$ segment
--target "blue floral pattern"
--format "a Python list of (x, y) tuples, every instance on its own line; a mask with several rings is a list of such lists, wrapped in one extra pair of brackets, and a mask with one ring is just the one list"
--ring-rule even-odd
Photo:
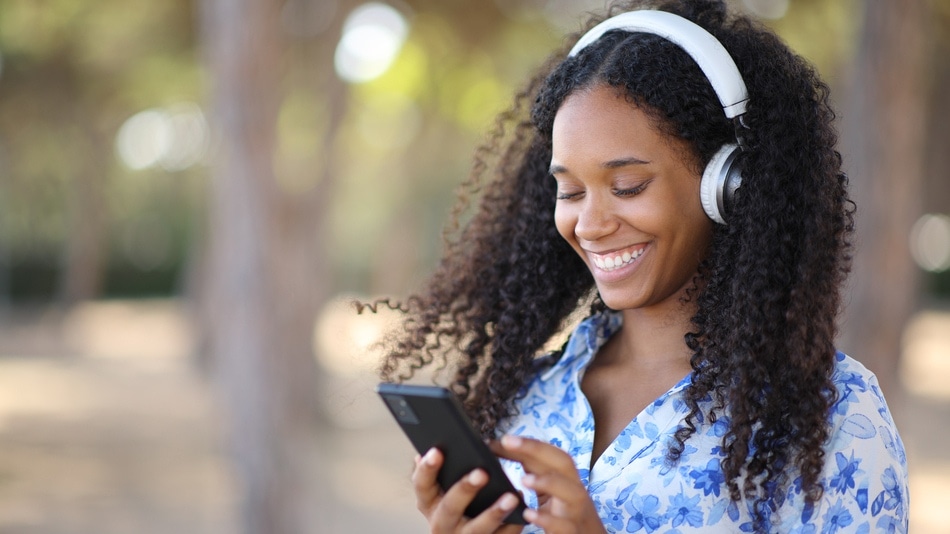
[[(517, 405), (520, 414), (508, 420), (499, 431), (544, 440), (570, 453), (608, 532), (751, 532), (753, 503), (731, 501), (721, 466), (721, 439), (730, 424), (727, 414), (714, 421), (700, 421), (676, 466), (666, 462), (667, 444), (689, 410), (682, 397), (690, 381), (689, 375), (640, 412), (591, 466), (594, 432), (593, 414), (580, 386), (581, 376), (598, 349), (621, 325), (621, 314), (610, 312), (587, 317), (574, 331), (560, 360), (529, 383)], [(807, 505), (799, 477), (770, 502), (759, 505), (774, 511), (769, 518), (769, 531), (808, 534), (871, 532), (907, 533), (908, 523), (908, 480), (904, 448), (874, 375), (853, 359), (838, 352), (833, 380), (839, 396), (829, 415), (832, 426), (831, 438), (826, 446), (826, 462), (821, 481), (825, 490), (820, 501)], [(519, 484), (524, 472), (519, 463), (502, 461), (506, 471), (532, 508), (537, 506), (537, 496)], [(541, 532), (530, 524), (523, 532)]]

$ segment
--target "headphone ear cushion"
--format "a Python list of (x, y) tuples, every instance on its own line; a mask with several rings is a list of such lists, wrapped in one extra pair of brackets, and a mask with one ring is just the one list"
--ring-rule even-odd
[(733, 169), (734, 160), (740, 150), (738, 145), (729, 143), (722, 146), (713, 156), (704, 170), (701, 183), (700, 194), (702, 206), (706, 214), (714, 221), (720, 224), (727, 224), (725, 218), (727, 214), (732, 195), (741, 183), (741, 177), (737, 169)]

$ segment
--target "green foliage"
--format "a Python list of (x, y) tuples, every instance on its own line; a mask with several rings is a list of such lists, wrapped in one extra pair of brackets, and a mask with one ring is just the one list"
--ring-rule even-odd
[(796, 0), (790, 2), (789, 8), (785, 16), (778, 20), (770, 22), (770, 26), (786, 41), (791, 48), (813, 63), (825, 79), (833, 82), (839, 75), (846, 63), (853, 55), (860, 22), (860, 7), (855, 0)]
[[(203, 102), (207, 80), (200, 62), (194, 0), (6, 0), (0, 4), (0, 243), (13, 286), (33, 287), (32, 294), (53, 294), (66, 247), (84, 210), (99, 210), (108, 290), (136, 293), (136, 278), (145, 292), (171, 291), (205, 223), (206, 170), (200, 166), (180, 171), (126, 169), (115, 156), (115, 135), (125, 120), (143, 110), (187, 102)], [(474, 149), (491, 127), (495, 116), (511, 104), (513, 95), (551, 50), (561, 46), (565, 28), (576, 29), (590, 3), (576, 2), (577, 16), (544, 14), (541, 2), (455, 2), (411, 0), (410, 34), (390, 70), (372, 82), (348, 86), (344, 96), (327, 94), (324, 87), (304, 81), (330, 72), (329, 65), (316, 64), (310, 52), (288, 54), (285, 96), (279, 113), (274, 168), (279, 187), (291, 194), (303, 194), (327, 174), (333, 179), (325, 222), (331, 245), (327, 252), (337, 271), (341, 290), (400, 292), (431, 266), (440, 252), (441, 230), (458, 184), (466, 177)], [(786, 17), (768, 23), (833, 81), (851, 55), (857, 21), (855, 1), (794, 0)], [(315, 37), (318, 47), (332, 48), (339, 32), (326, 31)], [(151, 244), (167, 252), (158, 260), (142, 254)], [(96, 209), (80, 192), (91, 188), (101, 204)], [(947, 2), (935, 2), (944, 11)]]
[[(4, 63), (0, 78), (0, 152), (0, 246), (5, 254), (9, 292), (15, 297), (48, 297), (55, 294), (67, 245), (78, 225), (99, 220), (99, 239), (109, 253), (103, 262), (111, 272), (131, 263), (122, 244), (124, 230), (139, 217), (158, 210), (171, 228), (174, 221), (193, 221), (194, 200), (162, 204), (155, 201), (182, 188), (175, 177), (163, 172), (138, 172), (123, 168), (114, 155), (115, 134), (124, 120), (143, 109), (183, 101), (195, 101), (201, 98), (201, 74), (195, 56), (195, 43), (191, 19), (194, 7), (189, 1), (109, 0), (86, 2), (75, 0), (8, 0), (0, 4), (0, 52)], [(175, 269), (185, 256), (176, 250), (165, 267)], [(203, 188), (191, 188), (198, 195)]]
[[(441, 234), (457, 185), (466, 177), (474, 148), (491, 128), (495, 116), (512, 104), (514, 93), (555, 44), (547, 25), (501, 18), (498, 13), (492, 21), (493, 33), (481, 34), (459, 32), (459, 21), (448, 18), (453, 14), (435, 9), (414, 13), (410, 35), (393, 65), (385, 74), (370, 82), (350, 88), (350, 101), (346, 118), (334, 145), (340, 157), (337, 191), (328, 217), (333, 244), (329, 251), (341, 274), (340, 284), (344, 289), (371, 292), (403, 292), (435, 263), (440, 252)], [(381, 275), (379, 271), (394, 271), (398, 274)]]

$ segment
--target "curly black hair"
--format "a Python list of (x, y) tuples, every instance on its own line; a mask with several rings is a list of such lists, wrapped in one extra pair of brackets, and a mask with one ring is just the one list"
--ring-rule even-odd
[[(764, 530), (780, 493), (795, 472), (808, 501), (815, 502), (823, 492), (819, 477), (825, 460), (823, 446), (829, 437), (828, 413), (837, 393), (831, 381), (841, 286), (849, 270), (853, 210), (841, 164), (828, 89), (814, 69), (765, 27), (747, 17), (728, 14), (724, 2), (716, 0), (636, 0), (617, 3), (602, 17), (592, 17), (587, 28), (618, 12), (646, 8), (670, 11), (703, 26), (731, 53), (746, 83), (750, 97), (741, 135), (744, 147), (737, 160), (744, 177), (725, 225), (715, 225), (710, 250), (689, 293), (698, 307), (685, 341), (691, 352), (692, 381), (685, 393), (690, 412), (670, 443), (667, 458), (675, 463), (700, 422), (728, 416), (731, 425), (723, 440), (723, 468), (732, 500), (754, 500), (757, 530)], [(736, 141), (736, 131), (703, 73), (686, 52), (664, 38), (642, 33), (610, 32), (569, 59), (563, 49), (554, 54), (516, 97), (515, 105), (498, 120), (495, 131), (476, 154), (476, 163), (454, 214), (456, 232), (447, 236), (443, 258), (423, 291), (394, 306), (406, 312), (404, 325), (380, 368), (385, 380), (405, 380), (429, 364), (453, 365), (452, 387), (486, 438), (514, 411), (513, 401), (539, 368), (538, 355), (574, 311), (593, 300), (592, 311), (603, 308), (586, 265), (560, 236), (554, 226), (555, 182), (548, 173), (553, 118), (567, 95), (601, 84), (620, 89), (632, 103), (645, 110), (665, 133), (685, 140), (703, 166), (723, 143)], [(474, 197), (478, 206), (464, 225), (458, 222)], [(576, 41), (579, 34), (570, 36), (565, 49)]]

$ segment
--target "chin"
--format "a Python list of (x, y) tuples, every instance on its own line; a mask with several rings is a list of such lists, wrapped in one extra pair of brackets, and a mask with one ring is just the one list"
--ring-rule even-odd
[(618, 295), (616, 291), (611, 291), (607, 292), (599, 291), (600, 298), (609, 309), (618, 311), (642, 307), (644, 304), (642, 300), (632, 298), (628, 295)]

